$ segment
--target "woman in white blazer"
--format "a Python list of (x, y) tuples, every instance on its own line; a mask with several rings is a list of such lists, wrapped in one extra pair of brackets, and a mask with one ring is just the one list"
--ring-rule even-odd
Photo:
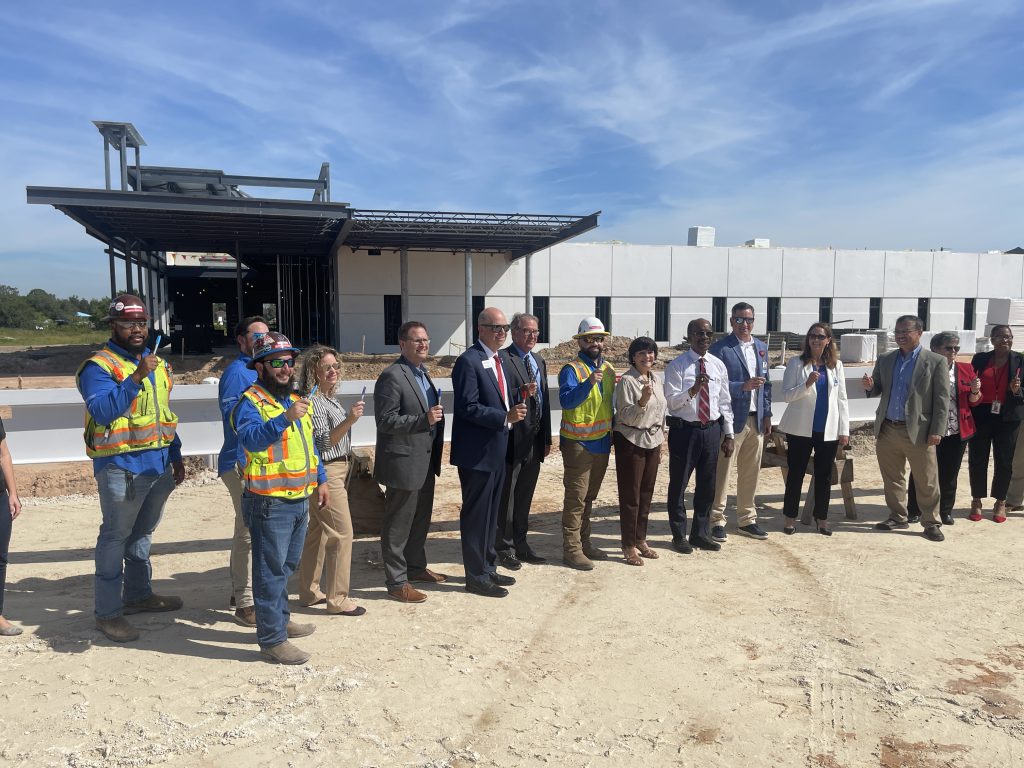
[(813, 512), (820, 534), (831, 536), (827, 524), (827, 514), (831, 490), (831, 474), (838, 448), (849, 443), (849, 413), (843, 366), (838, 357), (829, 325), (815, 322), (808, 330), (802, 355), (791, 359), (787, 365), (783, 380), (784, 400), (788, 405), (778, 428), (788, 436), (788, 471), (784, 498), (785, 534), (793, 534), (798, 513), (802, 483), (812, 451), (814, 455), (815, 494)]

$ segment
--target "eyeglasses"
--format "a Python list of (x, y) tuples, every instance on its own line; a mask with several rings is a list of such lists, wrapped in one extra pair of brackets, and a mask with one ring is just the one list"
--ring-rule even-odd
[(481, 324), (481, 327), (489, 329), (496, 334), (508, 333), (511, 327), (509, 324)]
[(341, 363), (334, 363), (334, 364), (326, 365), (321, 365), (321, 371), (325, 372), (329, 372), (330, 370), (341, 371)]
[(907, 336), (913, 333), (920, 333), (917, 328), (898, 328), (894, 329), (894, 336), (898, 337), (901, 336)]
[(429, 346), (431, 339), (427, 338), (408, 339), (403, 339), (403, 341), (416, 346)]
[(295, 358), (276, 358), (262, 362), (272, 368), (276, 369), (280, 369), (284, 367), (294, 367), (295, 363)]
[(944, 346), (943, 349), (948, 352), (952, 351), (953, 352), (959, 352), (960, 350), (960, 346)]
[(754, 325), (754, 318), (740, 317), (731, 317), (733, 324), (741, 324)]
[(148, 326), (148, 321), (115, 321), (116, 326), (120, 329), (125, 331), (132, 330), (145, 330)]
[(540, 332), (537, 330), (522, 329), (518, 329), (518, 332), (522, 334), (527, 337), (538, 337)]
[(691, 333), (692, 336), (699, 337), (711, 337), (714, 335), (714, 331), (704, 330), (696, 330)]
[(599, 344), (605, 341), (605, 336), (585, 336), (587, 337), (582, 337), (583, 341), (588, 344)]
[(808, 334), (808, 338), (814, 340), (819, 340), (817, 341), (825, 340), (829, 338), (826, 334)]

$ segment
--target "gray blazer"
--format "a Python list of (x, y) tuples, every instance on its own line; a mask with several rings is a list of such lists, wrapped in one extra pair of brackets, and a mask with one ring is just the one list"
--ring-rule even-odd
[[(906, 425), (910, 439), (915, 444), (924, 446), (929, 435), (944, 435), (946, 430), (947, 413), (950, 402), (948, 363), (944, 357), (922, 348), (915, 366), (906, 404)], [(881, 395), (877, 409), (874, 424), (874, 435), (878, 436), (888, 407), (896, 359), (900, 352), (896, 350), (877, 359), (872, 375), (874, 387), (867, 393), (869, 397)]]
[[(381, 372), (374, 389), (374, 407), (377, 432), (374, 468), (374, 479), (380, 484), (401, 490), (415, 491), (422, 487), (430, 471), (439, 476), (444, 437), (443, 420), (431, 428), (427, 419), (428, 404), (414, 375), (400, 359)], [(428, 375), (428, 386), (434, 386)]]

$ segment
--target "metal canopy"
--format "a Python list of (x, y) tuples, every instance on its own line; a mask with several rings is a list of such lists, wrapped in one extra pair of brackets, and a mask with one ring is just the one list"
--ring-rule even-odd
[[(440, 251), (509, 252), (512, 258), (519, 258), (576, 236), (597, 226), (598, 212), (585, 216), (370, 210), (349, 208), (347, 204), (215, 195), (190, 195), (170, 192), (103, 190), (45, 187), (27, 187), (28, 203), (52, 205), (83, 226), (89, 234), (105, 243), (156, 251), (187, 251), (240, 253), (248, 263), (278, 256), (328, 257), (338, 247)], [(182, 173), (179, 178), (192, 180), (204, 174), (220, 174), (208, 171), (193, 175)], [(242, 177), (219, 177), (221, 183)]]

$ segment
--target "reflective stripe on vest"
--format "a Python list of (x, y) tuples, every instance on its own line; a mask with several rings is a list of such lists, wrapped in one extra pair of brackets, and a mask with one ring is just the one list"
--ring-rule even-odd
[[(169, 409), (169, 396), (174, 384), (162, 359), (154, 372), (156, 383), (155, 390), (149, 376), (145, 378), (127, 413), (115, 419), (108, 425), (98, 424), (86, 410), (84, 437), (87, 455), (91, 458), (107, 457), (135, 451), (167, 447), (174, 441), (178, 417)], [(124, 359), (107, 349), (101, 349), (81, 365), (76, 374), (76, 384), (80, 384), (80, 376), (87, 364), (94, 363), (104, 370), (119, 384), (134, 373), (138, 364)]]
[[(593, 440), (601, 438), (612, 431), (612, 401), (614, 392), (616, 375), (613, 368), (606, 362), (602, 364), (603, 377), (600, 388), (593, 387), (585, 400), (574, 408), (562, 410), (559, 434), (561, 438), (576, 440)], [(590, 371), (581, 361), (571, 361), (567, 365), (573, 369), (579, 383), (585, 381), (590, 375)]]
[[(310, 410), (303, 417), (286, 428), (279, 439), (262, 451), (251, 452), (245, 449), (246, 461), (242, 478), (244, 487), (252, 493), (277, 497), (297, 499), (306, 498), (316, 491), (318, 480), (317, 472), (318, 462), (313, 446), (313, 428)], [(242, 394), (256, 407), (264, 421), (270, 421), (287, 410), (272, 396), (258, 384), (254, 384)], [(230, 419), (234, 427), (234, 413)]]

